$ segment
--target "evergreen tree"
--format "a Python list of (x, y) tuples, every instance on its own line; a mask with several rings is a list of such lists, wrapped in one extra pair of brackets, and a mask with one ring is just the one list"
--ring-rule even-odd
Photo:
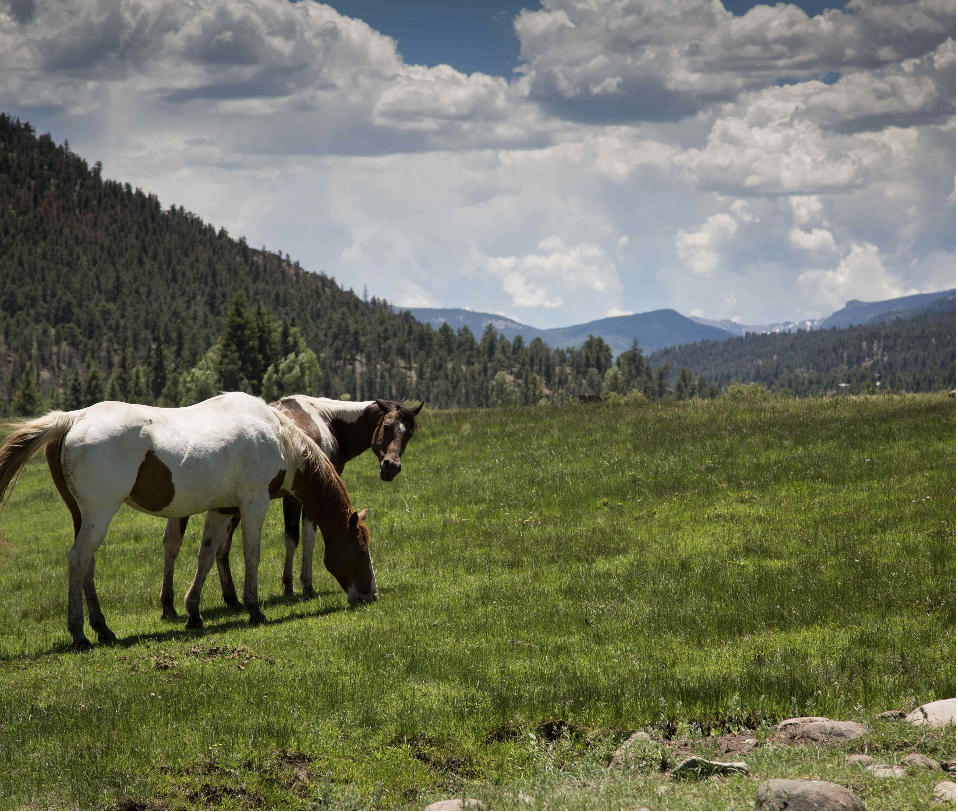
[(13, 413), (19, 416), (34, 416), (42, 412), (42, 401), (36, 383), (31, 364), (26, 366), (18, 390), (12, 405)]
[(86, 365), (87, 371), (83, 380), (82, 391), (82, 395), (83, 407), (89, 406), (104, 400), (104, 387), (99, 367), (88, 357)]
[(79, 371), (75, 365), (71, 369), (71, 371), (67, 382), (64, 400), (64, 408), (68, 411), (73, 411), (82, 408), (84, 404), (82, 383)]
[(247, 391), (253, 394), (259, 394), (263, 377), (257, 375), (262, 363), (258, 348), (258, 341), (256, 325), (247, 308), (245, 296), (240, 292), (234, 299), (226, 319), (220, 341), (219, 373), (220, 385), (223, 391)]
[(695, 386), (693, 377), (691, 372), (687, 367), (682, 367), (677, 378), (675, 386), (675, 396), (677, 400), (685, 400), (694, 396), (695, 392)]

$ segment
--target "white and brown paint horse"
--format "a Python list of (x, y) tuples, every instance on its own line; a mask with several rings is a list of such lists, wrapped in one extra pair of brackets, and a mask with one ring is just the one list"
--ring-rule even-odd
[[(340, 476), (346, 463), (371, 448), (379, 462), (381, 480), (389, 482), (400, 473), (402, 453), (416, 430), (416, 417), (425, 404), (410, 408), (401, 401), (376, 400), (359, 402), (295, 395), (282, 398), (270, 406), (289, 418), (322, 449)], [(303, 598), (316, 597), (312, 574), (316, 527), (296, 496), (286, 493), (283, 500), (286, 551), (282, 579), (284, 595), (293, 595), (293, 561), (300, 537), (300, 518), (302, 513), (302, 558), (300, 576)], [(164, 572), (160, 600), (164, 619), (175, 619), (173, 580), (175, 562), (182, 544), (189, 517), (168, 520), (164, 536)], [(224, 603), (235, 611), (242, 608), (236, 593), (229, 562), (232, 537), (237, 522), (235, 518), (228, 528), (225, 542), (219, 545), (216, 558)]]
[(202, 585), (232, 517), (225, 509), (238, 508), (243, 535), (245, 559), (244, 601), (252, 624), (265, 620), (258, 603), (257, 577), (261, 531), (270, 500), (284, 493), (294, 494), (323, 533), (326, 549), (324, 561), (352, 602), (376, 600), (377, 591), (363, 514), (354, 512), (342, 481), (322, 451), (293, 422), (257, 398), (240, 393), (228, 393), (189, 407), (168, 409), (106, 401), (75, 412), (56, 412), (19, 424), (0, 447), (0, 500), (30, 458), (44, 447), (54, 483), (73, 516), (75, 541), (68, 555), (69, 592), (67, 625), (76, 649), (90, 646), (84, 634), (83, 595), (87, 603), (90, 624), (102, 644), (116, 641), (100, 609), (94, 582), (95, 552), (104, 539), (111, 520), (124, 503), (144, 513), (168, 518), (207, 512), (196, 575), (185, 601), (189, 627), (203, 626), (199, 608)]

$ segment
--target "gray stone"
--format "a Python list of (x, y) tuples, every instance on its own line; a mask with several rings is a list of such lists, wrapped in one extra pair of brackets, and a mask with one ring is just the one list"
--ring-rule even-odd
[(889, 765), (880, 763), (869, 765), (866, 768), (878, 778), (899, 778), (905, 776), (907, 772), (906, 767)]
[(446, 799), (435, 802), (425, 807), (425, 812), (454, 812), (460, 810), (482, 810), (483, 806), (477, 799), (469, 798), (455, 798), (453, 799)]
[(631, 756), (631, 752), (635, 745), (642, 744), (651, 743), (652, 739), (647, 732), (639, 731), (634, 734), (616, 750), (609, 764), (609, 768), (620, 768), (625, 766), (629, 766), (632, 760)]
[(906, 720), (916, 725), (927, 725), (937, 728), (955, 724), (956, 720), (956, 698), (950, 698), (924, 704), (907, 715)]
[(918, 769), (924, 769), (936, 771), (941, 769), (940, 763), (929, 758), (919, 753), (911, 753), (900, 759), (901, 763), (907, 767)]
[(819, 719), (814, 721), (810, 721), (788, 727), (785, 732), (790, 737), (794, 739), (803, 739), (818, 742), (830, 739), (850, 740), (862, 736), (867, 730), (865, 725), (852, 721), (839, 721), (828, 719)]
[(760, 785), (756, 794), (756, 809), (764, 810), (865, 810), (864, 806), (859, 798), (847, 788), (829, 782), (801, 780), (771, 779)]
[(956, 783), (951, 781), (944, 781), (936, 784), (933, 797), (937, 801), (946, 803), (950, 802), (954, 803), (956, 800)]
[(672, 778), (702, 778), (717, 775), (740, 774), (747, 774), (750, 770), (745, 762), (724, 762), (712, 761), (692, 755), (676, 766), (672, 771)]
[(815, 722), (825, 722), (830, 721), (827, 717), (809, 716), (804, 717), (795, 717), (784, 720), (777, 725), (777, 731), (786, 731), (790, 728), (796, 727)]
[(846, 757), (846, 761), (845, 762), (847, 766), (852, 766), (856, 765), (860, 766), (867, 767), (876, 763), (876, 760), (870, 756), (862, 754), (854, 754)]

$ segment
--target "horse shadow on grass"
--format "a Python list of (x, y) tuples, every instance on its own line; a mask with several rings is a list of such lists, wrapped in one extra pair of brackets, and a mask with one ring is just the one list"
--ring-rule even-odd
[[(206, 637), (242, 628), (250, 628), (245, 609), (234, 610), (224, 606), (215, 606), (203, 611), (204, 629), (185, 629), (185, 618), (182, 614), (175, 620), (171, 620), (169, 630), (147, 633), (135, 633), (119, 638), (112, 644), (102, 644), (94, 643), (89, 652), (100, 648), (127, 649), (146, 643), (162, 643), (178, 641), (200, 640)], [(369, 607), (363, 604), (353, 606), (334, 604), (318, 605), (313, 609), (273, 619), (268, 618), (260, 627), (281, 626), (290, 622), (313, 618), (318, 618), (344, 611), (362, 611)], [(38, 661), (47, 657), (86, 652), (76, 652), (69, 642), (64, 642), (33, 654), (0, 654), (0, 663)], [(315, 600), (307, 602), (300, 597), (279, 595), (264, 599), (260, 604), (261, 608), (295, 605), (310, 606)], [(337, 590), (319, 590), (317, 598), (326, 597), (337, 594)]]

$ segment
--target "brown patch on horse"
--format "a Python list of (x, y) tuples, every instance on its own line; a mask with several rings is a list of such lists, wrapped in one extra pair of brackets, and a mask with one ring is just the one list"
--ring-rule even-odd
[(279, 408), (293, 421), (295, 425), (310, 437), (313, 441), (318, 443), (320, 439), (320, 435), (317, 427), (312, 417), (306, 412), (295, 398), (289, 397), (280, 400), (273, 405)]
[(69, 509), (73, 520), (75, 536), (79, 533), (82, 517), (77, 503), (73, 495), (68, 488), (63, 471), (61, 457), (63, 438), (48, 445), (45, 450), (47, 460), (53, 481), (62, 499)]
[(170, 469), (159, 459), (151, 448), (146, 454), (138, 470), (136, 480), (129, 496), (130, 501), (146, 511), (157, 512), (169, 505), (173, 500), (175, 493)]
[(285, 480), (286, 474), (286, 469), (281, 469), (275, 477), (270, 482), (268, 486), (268, 492), (271, 499), (275, 499), (281, 494)]

